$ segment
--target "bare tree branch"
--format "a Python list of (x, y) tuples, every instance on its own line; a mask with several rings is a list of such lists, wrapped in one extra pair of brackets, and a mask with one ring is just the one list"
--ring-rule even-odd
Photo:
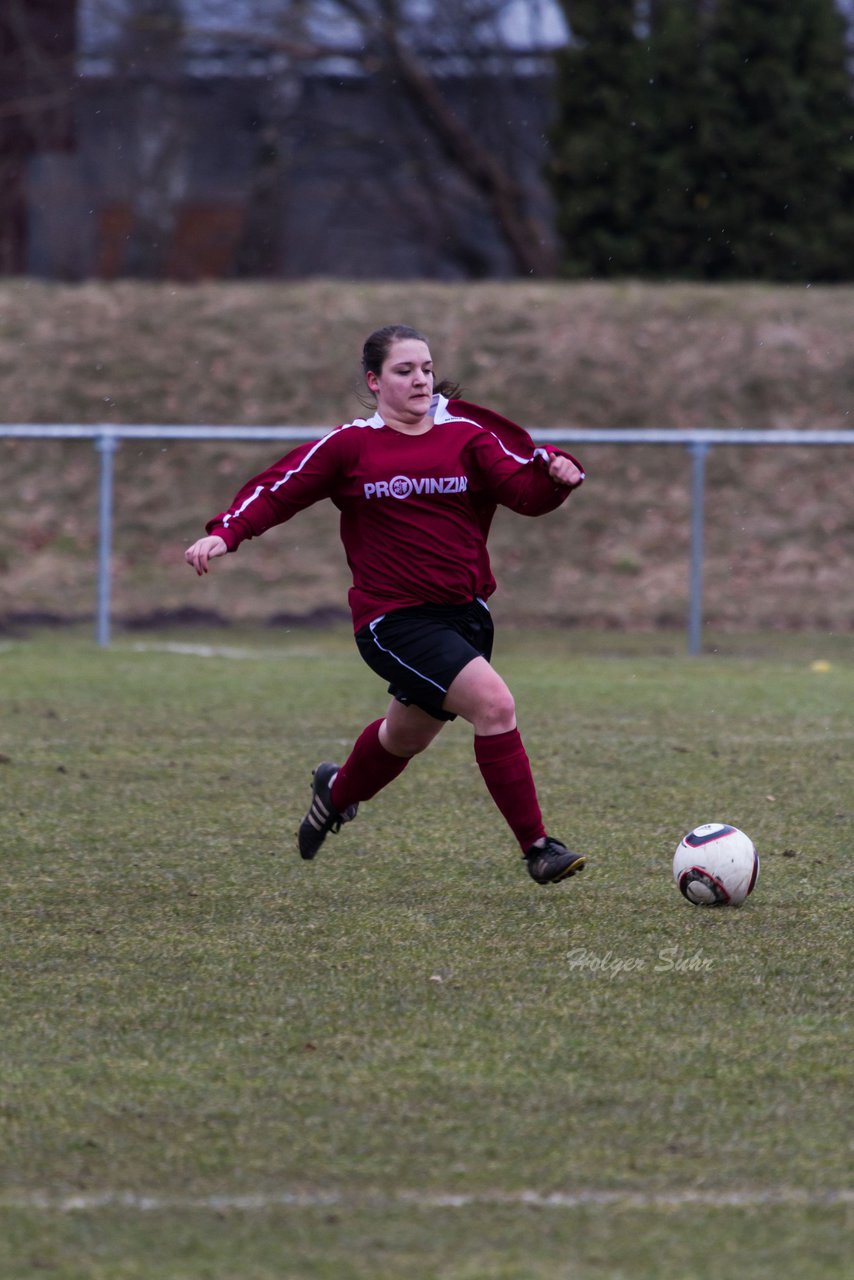
[[(520, 85), (517, 54), (501, 24), (515, 0), (436, 0), (421, 5), (402, 0), (255, 0), (238, 10), (238, 22), (231, 22), (229, 4), (209, 0), (204, 25), (191, 4), (183, 5), (182, 49), (185, 56), (264, 50), (286, 68), (274, 71), (305, 87), (314, 76), (320, 84), (338, 66), (359, 79), (367, 119), (379, 120), (389, 146), (419, 157), (437, 178), (436, 188), (450, 196), (444, 201), (423, 182), (419, 198), (445, 218), (447, 243), (470, 241), (480, 255), (485, 242), (471, 229), (489, 219), (495, 231), (492, 251), (521, 274), (548, 275), (557, 266), (554, 233), (540, 210), (548, 205), (544, 187), (536, 186), (536, 163), (519, 143), (511, 123)], [(179, 65), (144, 56), (136, 61), (128, 47), (128, 16), (136, 11), (136, 36), (156, 35), (149, 18), (162, 7), (152, 0), (100, 0), (100, 15), (111, 14), (113, 34), (124, 31), (123, 72), (157, 81), (170, 79)], [(268, 164), (262, 177), (266, 190), (277, 176)], [(366, 161), (378, 140), (367, 136), (363, 144)], [(412, 234), (418, 236), (421, 219), (411, 215)], [(264, 142), (257, 154), (268, 157), (271, 148)], [(328, 130), (336, 126), (327, 123), (327, 145), (337, 146)], [(460, 218), (461, 192), (469, 212)], [(417, 191), (405, 202), (413, 209)]]
[(0, 12), (0, 274), (19, 273), (26, 269), (27, 249), (27, 175), (32, 158), (41, 153), (71, 149), (74, 136), (73, 112), (76, 0), (4, 0)]
[(397, 29), (390, 25), (383, 34), (403, 88), (424, 121), (432, 129), (440, 147), (450, 161), (457, 165), (480, 192), (488, 198), (520, 272), (538, 276), (552, 273), (557, 263), (546, 230), (529, 211), (524, 188), (499, 162), (488, 148), (480, 144), (466, 125), (453, 111), (435, 78), (401, 41)]

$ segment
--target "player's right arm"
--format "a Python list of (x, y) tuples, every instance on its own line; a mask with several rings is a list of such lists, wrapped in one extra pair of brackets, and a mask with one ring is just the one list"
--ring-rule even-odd
[(223, 538), (218, 535), (207, 535), (194, 542), (185, 552), (185, 561), (191, 565), (199, 576), (208, 572), (208, 560), (227, 554), (228, 548)]
[(210, 559), (235, 550), (246, 539), (258, 536), (270, 528), (287, 520), (313, 503), (334, 493), (341, 467), (341, 451), (337, 430), (322, 439), (299, 446), (266, 470), (244, 484), (227, 510), (214, 517), (206, 526), (207, 536), (199, 539), (185, 553), (185, 558), (198, 574), (207, 573)]

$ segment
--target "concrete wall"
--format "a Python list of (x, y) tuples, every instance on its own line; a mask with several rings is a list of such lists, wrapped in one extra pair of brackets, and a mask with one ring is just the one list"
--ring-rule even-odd
[[(311, 76), (296, 81), (282, 77), (220, 77), (121, 81), (105, 77), (83, 78), (78, 88), (76, 153), (36, 156), (29, 169), (29, 270), (36, 275), (63, 279), (132, 276), (190, 279), (266, 275), (287, 279), (321, 275), (357, 278), (438, 278), (506, 277), (515, 274), (514, 262), (483, 196), (442, 157), (431, 130), (391, 84), (364, 77)], [(516, 79), (444, 77), (442, 91), (471, 130), (515, 174), (522, 175), (531, 208), (550, 223), (549, 195), (542, 178), (550, 104), (548, 78), (528, 75)]]

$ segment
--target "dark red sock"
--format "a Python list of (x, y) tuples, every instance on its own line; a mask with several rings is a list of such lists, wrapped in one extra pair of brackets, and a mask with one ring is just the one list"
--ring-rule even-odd
[(528, 758), (518, 728), (506, 732), (488, 736), (474, 735), (475, 756), (489, 793), (516, 837), (523, 852), (527, 851), (534, 842), (546, 834)]
[(403, 771), (409, 762), (409, 758), (394, 755), (386, 750), (379, 741), (379, 732), (383, 720), (379, 719), (366, 727), (357, 740), (347, 760), (336, 775), (331, 794), (333, 803), (340, 813), (351, 805), (371, 798), (392, 781)]

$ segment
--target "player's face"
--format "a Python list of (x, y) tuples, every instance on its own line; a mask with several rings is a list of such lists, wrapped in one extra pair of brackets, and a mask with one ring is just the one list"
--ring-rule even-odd
[(386, 421), (410, 423), (418, 423), (428, 414), (433, 391), (433, 363), (429, 348), (422, 340), (403, 339), (391, 344), (379, 376), (372, 373), (367, 374), (367, 384), (377, 399), (378, 411)]

